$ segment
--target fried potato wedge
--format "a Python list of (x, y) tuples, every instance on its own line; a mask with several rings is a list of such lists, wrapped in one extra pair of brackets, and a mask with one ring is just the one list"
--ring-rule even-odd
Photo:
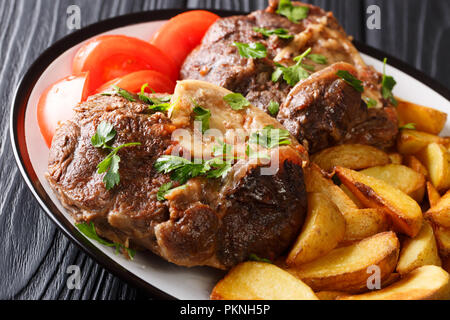
[(365, 208), (361, 201), (343, 184), (342, 184), (339, 186), (344, 192), (352, 201), (359, 209), (363, 209)]
[(212, 292), (210, 297), (214, 300), (319, 300), (314, 293), (307, 285), (287, 272), (276, 266), (268, 263), (258, 262), (244, 262), (231, 269), (229, 273), (221, 280), (217, 283)]
[(390, 163), (389, 156), (384, 152), (372, 146), (356, 144), (344, 144), (323, 150), (311, 156), (311, 161), (317, 164), (322, 169), (328, 172), (331, 172), (335, 166), (340, 166), (356, 170), (368, 168), (374, 166), (384, 165)]
[(426, 217), (430, 219), (436, 224), (446, 228), (450, 228), (450, 190), (445, 195), (440, 198), (437, 203), (430, 208), (425, 214), (425, 218)]
[(411, 155), (406, 155), (404, 158), (404, 164), (413, 170), (421, 174), (425, 177), (429, 177), (428, 171), (425, 167), (415, 156)]
[(402, 164), (403, 158), (403, 156), (401, 154), (397, 153), (392, 153), (388, 155), (391, 163), (394, 164)]
[(388, 230), (390, 226), (389, 221), (384, 211), (377, 209), (370, 208), (366, 209), (360, 209), (347, 212), (343, 215), (346, 223), (344, 242), (350, 242), (364, 239), (374, 235)]
[(346, 227), (344, 218), (335, 205), (325, 194), (319, 193), (310, 193), (308, 196), (308, 211), (306, 219), (302, 229), (293, 247), (289, 253), (286, 262), (289, 265), (300, 265), (304, 263), (309, 262), (319, 257), (324, 255), (336, 247), (344, 237)]
[(431, 182), (427, 181), (427, 193), (430, 206), (430, 208), (431, 208), (437, 205), (441, 198), (440, 194), (439, 193), (435, 188)]
[(432, 143), (427, 146), (422, 151), (417, 154), (417, 156), (427, 169), (429, 173), (430, 179), (433, 184), (438, 191), (446, 190), (450, 188), (450, 156), (447, 150), (444, 146), (437, 143)]
[(335, 300), (339, 297), (347, 295), (347, 293), (338, 291), (318, 291), (320, 292), (316, 292), (316, 296), (320, 299), (318, 300)]
[(447, 114), (438, 110), (431, 108), (419, 105), (409, 102), (402, 100), (398, 100), (397, 112), (399, 119), (399, 124), (404, 125), (410, 123), (414, 123), (417, 130), (423, 131), (432, 134), (438, 135), (442, 130), (446, 122), (447, 118)]
[(363, 173), (367, 175), (384, 181), (388, 183), (394, 187), (401, 190), (419, 203), (422, 201), (424, 195), (425, 189), (425, 177), (421, 174), (405, 166), (397, 164), (388, 164), (388, 165), (369, 168), (361, 171)]
[(380, 267), (380, 276), (382, 281), (388, 278), (395, 268), (397, 262), (400, 246), (399, 242), (394, 232), (383, 232), (352, 245), (332, 250), (330, 253), (313, 261), (294, 268), (286, 269), (291, 273), (311, 287), (314, 291), (331, 291), (360, 292), (367, 289), (367, 280), (369, 275), (367, 268), (374, 265)]
[(334, 184), (331, 180), (326, 178), (322, 173), (321, 169), (315, 164), (311, 162), (310, 166), (305, 169), (305, 177), (306, 191), (310, 193), (315, 192), (320, 192), (325, 194), (328, 198), (332, 200), (342, 214), (349, 211), (353, 211), (354, 209), (358, 209), (357, 205), (350, 199), (340, 187)]
[(450, 228), (446, 228), (436, 225), (435, 224), (434, 230), (439, 250), (439, 252), (441, 256), (446, 257), (450, 256)]
[(337, 297), (340, 300), (450, 300), (450, 278), (448, 273), (440, 267), (431, 265), (429, 266), (423, 266), (416, 269), (397, 282), (383, 289), (358, 295)]
[(402, 275), (408, 273), (417, 268), (426, 265), (432, 265), (441, 266), (441, 261), (438, 252), (436, 241), (432, 227), (428, 222), (424, 221), (422, 228), (418, 235), (416, 237), (407, 239), (402, 243), (402, 247), (396, 270)]
[(336, 167), (336, 172), (341, 181), (360, 199), (362, 203), (368, 207), (384, 210), (391, 218), (393, 225), (396, 230), (412, 237), (416, 236), (421, 229), (423, 217), (421, 209), (417, 202), (402, 191), (379, 179), (365, 175), (365, 174), (341, 167)]
[(402, 154), (406, 155), (411, 154), (415, 154), (422, 150), (428, 145), (432, 143), (436, 143), (445, 145), (448, 144), (448, 139), (427, 133), (415, 130), (402, 130), (397, 140), (397, 150)]

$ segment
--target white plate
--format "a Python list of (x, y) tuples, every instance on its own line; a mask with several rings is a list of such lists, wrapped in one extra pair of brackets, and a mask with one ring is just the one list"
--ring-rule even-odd
[[(73, 224), (73, 220), (54, 195), (44, 177), (47, 167), (48, 149), (39, 131), (36, 114), (37, 104), (40, 95), (48, 86), (71, 73), (71, 61), (80, 45), (78, 44), (70, 48), (53, 60), (41, 74), (33, 86), (27, 102), (24, 120), (24, 131), (25, 139), (21, 145), (20, 129), (13, 128), (20, 125), (21, 117), (12, 116), (12, 135), (13, 143), (21, 171), (39, 202), (65, 232), (71, 234), (71, 238), (78, 237), (75, 241), (80, 244), (79, 235), (74, 235), (74, 228), (67, 229), (67, 223)], [(223, 272), (206, 267), (185, 268), (174, 265), (150, 253), (137, 253), (133, 261), (127, 260), (120, 255), (116, 255), (113, 249), (101, 245), (94, 241), (88, 240), (98, 249), (93, 252), (81, 243), (82, 247), (95, 257), (101, 252), (103, 256), (99, 261), (111, 269), (110, 262), (115, 262), (114, 271), (127, 279), (131, 272), (134, 280), (140, 279), (140, 285), (147, 283), (152, 286), (173, 297), (180, 299), (207, 299), (215, 283), (223, 276)], [(444, 112), (450, 113), (450, 102), (443, 96), (411, 76), (388, 64), (386, 73), (393, 76), (398, 81), (394, 91), (395, 95), (406, 100), (435, 108)], [(140, 38), (146, 41), (160, 27), (163, 21), (153, 21), (117, 28), (104, 33), (107, 34), (121, 34)], [(378, 71), (382, 71), (383, 62), (363, 53), (364, 60), (369, 64), (374, 66)], [(48, 200), (47, 195), (65, 218), (55, 216), (54, 210), (48, 208)], [(442, 135), (450, 135), (450, 121), (448, 121)], [(33, 170), (27, 165), (26, 150)], [(128, 273), (120, 273), (120, 268), (126, 269)], [(29, 84), (22, 84), (22, 89)], [(44, 189), (39, 189), (39, 183)], [(64, 223), (61, 219), (68, 219)], [(15, 105), (16, 109), (18, 104), (16, 100)], [(19, 88), (17, 95), (21, 93)]]

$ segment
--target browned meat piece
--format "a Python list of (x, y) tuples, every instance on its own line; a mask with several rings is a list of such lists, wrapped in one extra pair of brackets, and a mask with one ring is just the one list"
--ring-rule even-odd
[(368, 109), (361, 99), (361, 94), (335, 74), (340, 70), (347, 71), (356, 77), (357, 72), (352, 65), (345, 63), (336, 63), (331, 66), (315, 73), (307, 79), (300, 82), (293, 88), (280, 108), (277, 118), (295, 137), (307, 147), (310, 153), (314, 153), (326, 147), (344, 143), (361, 143), (375, 145), (382, 148), (390, 146), (392, 138), (397, 134), (398, 129), (394, 112), (391, 119), (388, 109)]
[[(171, 180), (168, 174), (159, 174), (154, 168), (155, 160), (181, 145), (186, 153), (190, 148), (173, 135), (176, 129), (184, 128), (194, 134), (192, 98), (211, 112), (210, 124), (212, 129), (220, 130), (227, 137), (233, 129), (260, 129), (269, 124), (281, 129), (280, 123), (252, 105), (240, 111), (234, 111), (223, 100), (223, 96), (231, 92), (211, 84), (194, 81), (183, 81), (178, 84), (172, 100), (174, 104), (170, 118), (162, 113), (150, 114), (147, 105), (140, 102), (131, 102), (117, 95), (107, 96), (93, 96), (76, 108), (74, 119), (63, 124), (57, 129), (51, 146), (47, 179), (62, 203), (78, 222), (93, 222), (99, 234), (113, 241), (127, 245), (146, 248), (174, 263), (186, 266), (206, 265), (226, 269), (246, 259), (252, 254), (272, 259), (284, 252), (297, 235), (303, 222), (306, 208), (306, 196), (302, 168), (308, 159), (303, 147), (292, 137), (291, 145), (271, 149), (269, 154), (279, 153), (279, 170), (273, 175), (262, 175), (261, 169), (268, 166), (241, 155), (225, 178), (197, 177), (189, 180), (183, 188), (174, 189), (166, 195), (167, 201), (157, 201), (157, 193), (161, 185)], [(129, 142), (140, 142), (141, 145), (120, 150), (120, 184), (108, 191), (102, 181), (103, 174), (97, 174), (97, 165), (108, 153), (91, 145), (91, 138), (101, 121), (111, 122), (117, 132), (113, 147)]]
[[(323, 55), (327, 60), (327, 64), (320, 64), (306, 58), (305, 63), (314, 67), (315, 73), (338, 62), (347, 62), (355, 67), (355, 76), (362, 80), (365, 90), (362, 97), (364, 102), (369, 98), (374, 100), (378, 105), (368, 111), (364, 103), (338, 110), (333, 108), (341, 116), (329, 118), (326, 114), (318, 117), (316, 111), (314, 119), (305, 119), (302, 123), (309, 123), (308, 129), (304, 127), (302, 137), (295, 131), (290, 132), (306, 141), (310, 146), (315, 145), (309, 152), (314, 152), (332, 145), (351, 141), (383, 147), (389, 147), (394, 143), (397, 132), (397, 120), (396, 113), (381, 95), (381, 75), (371, 67), (366, 65), (338, 22), (332, 15), (315, 6), (299, 3), (293, 3), (309, 7), (308, 17), (296, 24), (275, 12), (279, 1), (271, 1), (269, 8), (265, 11), (256, 11), (247, 16), (235, 16), (217, 20), (210, 28), (199, 46), (188, 56), (181, 69), (181, 79), (195, 79), (204, 80), (243, 94), (254, 105), (267, 112), (270, 101), (275, 101), (282, 105), (293, 87), (282, 80), (273, 83), (271, 76), (278, 63), (288, 66), (295, 64), (293, 59), (311, 47), (311, 53)], [(241, 57), (233, 42), (251, 43), (258, 42), (264, 44), (267, 49), (267, 57), (262, 59), (249, 59)], [(295, 37), (291, 40), (281, 39), (274, 35), (267, 37), (254, 31), (253, 27), (262, 27), (268, 29), (286, 28)], [(336, 96), (333, 105), (341, 106), (348, 100), (354, 100), (356, 94), (344, 86), (334, 89), (341, 94), (350, 94), (349, 98)], [(278, 115), (279, 120), (289, 124), (289, 129), (299, 130), (300, 123), (295, 124), (293, 116), (286, 113)], [(330, 137), (324, 136), (318, 137), (319, 141), (310, 141), (322, 127), (333, 133)], [(328, 97), (319, 99), (329, 101), (333, 99), (328, 88), (319, 89), (316, 84), (316, 92), (328, 93)], [(352, 125), (343, 125), (338, 118), (352, 118)], [(316, 123), (318, 119), (329, 119), (330, 123)], [(359, 112), (348, 114), (344, 112)], [(345, 131), (352, 128), (352, 132)], [(355, 119), (365, 119), (360, 121)]]

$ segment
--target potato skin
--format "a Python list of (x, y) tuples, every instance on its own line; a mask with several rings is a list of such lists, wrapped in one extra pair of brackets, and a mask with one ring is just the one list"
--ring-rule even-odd
[(336, 299), (340, 300), (450, 300), (450, 277), (448, 273), (440, 267), (428, 265), (416, 269), (397, 282), (383, 289), (358, 295), (353, 295), (341, 296)]
[(346, 226), (344, 218), (332, 201), (323, 194), (319, 193), (310, 193), (308, 196), (308, 211), (305, 223), (293, 247), (290, 252), (286, 261), (288, 265), (300, 265), (311, 261), (319, 257), (324, 255), (336, 247), (340, 241), (344, 238)]
[(346, 227), (344, 239), (345, 242), (349, 242), (357, 240), (361, 240), (374, 235), (381, 232), (387, 231), (390, 227), (390, 223), (386, 215), (382, 210), (369, 208), (367, 209), (360, 209), (352, 211), (347, 212), (343, 215), (346, 222)]
[[(357, 293), (367, 291), (367, 280), (370, 275), (367, 271), (368, 266), (377, 265), (380, 269), (380, 274), (382, 282), (389, 278), (394, 270), (397, 263), (400, 248), (400, 244), (394, 232), (383, 232), (350, 246), (336, 249), (332, 251), (327, 255), (296, 268), (291, 268), (287, 270), (308, 285), (315, 291), (340, 291), (350, 293)], [(370, 248), (372, 243), (376, 247), (377, 244), (384, 248), (384, 252), (375, 251), (371, 252), (374, 256), (369, 258), (370, 261), (363, 261), (357, 266), (349, 266), (350, 269), (343, 272), (339, 271), (335, 274), (323, 274), (311, 272), (312, 267), (317, 269), (323, 262), (324, 268), (327, 267), (327, 259), (332, 255), (338, 257), (342, 255), (342, 259), (339, 265), (345, 265), (347, 255), (363, 243)], [(329, 268), (338, 268), (333, 264)], [(360, 257), (361, 261), (365, 257)]]
[(391, 218), (394, 228), (399, 232), (404, 233), (413, 238), (421, 229), (423, 217), (421, 208), (414, 200), (400, 190), (379, 179), (367, 176), (362, 173), (336, 166), (335, 170), (338, 176), (344, 185), (360, 199), (362, 203), (368, 207), (384, 210)]
[(423, 106), (399, 99), (397, 109), (397, 113), (399, 118), (400, 126), (409, 123), (414, 123), (417, 130), (423, 131), (432, 134), (438, 135), (442, 130), (447, 120), (447, 114), (438, 110), (431, 108)]
[(426, 265), (432, 265), (441, 266), (441, 261), (438, 254), (438, 250), (432, 226), (426, 221), (424, 221), (422, 228), (418, 235), (414, 238), (408, 238), (402, 243), (402, 247), (396, 270), (402, 275), (406, 274), (419, 267)]
[(344, 145), (335, 146), (321, 151), (311, 156), (311, 161), (315, 163), (324, 171), (331, 172), (335, 166), (340, 166), (355, 170), (363, 169), (375, 166), (379, 166), (389, 164), (391, 161), (388, 155), (383, 151), (371, 146), (358, 144), (342, 144)]
[(273, 264), (260, 262), (249, 261), (240, 264), (231, 269), (225, 277), (217, 283), (212, 292), (210, 298), (213, 300), (319, 300), (310, 288), (300, 280)]

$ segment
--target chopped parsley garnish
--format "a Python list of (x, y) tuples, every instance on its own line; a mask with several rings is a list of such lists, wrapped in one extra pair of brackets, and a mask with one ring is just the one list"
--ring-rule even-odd
[(253, 150), (250, 146), (251, 145), (247, 145), (246, 150), (246, 155), (251, 159), (270, 159), (269, 155), (265, 152), (257, 152)]
[(92, 222), (89, 224), (85, 222), (81, 223), (76, 223), (75, 225), (81, 233), (85, 235), (85, 236), (102, 244), (109, 247), (115, 247), (116, 251), (116, 255), (119, 251), (126, 252), (128, 256), (131, 260), (134, 258), (136, 251), (132, 249), (128, 248), (123, 245), (119, 243), (113, 243), (103, 239), (103, 238), (99, 237)]
[(223, 99), (226, 103), (228, 103), (233, 110), (241, 110), (245, 107), (250, 105), (250, 103), (242, 94), (238, 93), (231, 93), (229, 94), (224, 96)]
[(338, 70), (336, 73), (337, 76), (341, 78), (347, 83), (351, 86), (357, 91), (362, 93), (363, 91), (364, 93), (364, 88), (362, 84), (362, 81), (353, 76), (351, 73), (345, 70)]
[(231, 154), (233, 146), (223, 142), (219, 142), (219, 145), (214, 145), (213, 148), (213, 155), (216, 157), (224, 157)]
[(272, 75), (272, 81), (277, 82), (282, 75), (283, 78), (289, 85), (294, 86), (301, 80), (308, 78), (310, 74), (307, 70), (313, 71), (314, 69), (313, 67), (308, 65), (302, 64), (303, 59), (311, 52), (311, 47), (302, 54), (294, 58), (295, 64), (289, 67), (286, 67), (280, 64), (275, 64), (278, 66), (275, 70)]
[(253, 30), (258, 33), (260, 33), (264, 36), (269, 37), (272, 35), (276, 35), (278, 38), (285, 39), (291, 39), (295, 37), (291, 34), (290, 35), (288, 30), (283, 28), (279, 28), (270, 30), (265, 28), (262, 28), (254, 27)]
[(304, 6), (293, 6), (290, 0), (280, 0), (279, 3), (276, 13), (284, 16), (294, 23), (296, 23), (303, 19), (307, 18), (309, 12), (309, 8)]
[(169, 182), (164, 184), (162, 184), (157, 193), (157, 200), (160, 201), (165, 201), (165, 195), (169, 192), (173, 185), (173, 182)]
[(157, 159), (154, 165), (157, 172), (166, 174), (170, 173), (171, 180), (176, 181), (182, 184), (186, 183), (189, 179), (203, 175), (209, 178), (214, 178), (225, 177), (231, 168), (231, 161), (225, 161), (219, 158), (214, 158), (207, 161), (203, 161), (200, 163), (195, 163), (181, 157), (169, 155), (164, 155)]
[(270, 259), (262, 258), (259, 257), (255, 254), (250, 254), (248, 258), (248, 260), (252, 261), (263, 262), (272, 264), (272, 261), (268, 260)]
[(279, 108), (279, 103), (275, 101), (271, 100), (269, 104), (268, 109), (269, 113), (273, 116), (276, 116), (277, 112), (278, 114)]
[[(139, 99), (145, 103), (150, 105), (149, 108), (151, 111), (158, 112), (165, 112), (169, 110), (171, 105), (168, 103), (170, 100), (172, 96), (170, 95), (158, 98), (154, 97), (149, 97), (145, 94), (145, 90), (148, 86), (148, 82), (141, 87), (141, 91), (138, 95)], [(153, 93), (155, 93), (153, 89), (150, 88)]]
[(364, 99), (368, 108), (372, 108), (376, 106), (378, 104), (377, 101), (369, 97), (367, 97)]
[(398, 104), (398, 102), (395, 98), (392, 92), (396, 84), (396, 83), (395, 79), (391, 76), (386, 75), (386, 68), (387, 58), (385, 58), (383, 62), (384, 63), (383, 67), (382, 88), (382, 92), (383, 98), (387, 100), (396, 107)]
[(117, 154), (119, 150), (125, 147), (136, 146), (141, 144), (139, 142), (127, 143), (114, 148), (106, 144), (111, 141), (116, 136), (116, 132), (112, 125), (106, 121), (102, 121), (98, 126), (95, 134), (91, 138), (91, 142), (93, 146), (99, 148), (112, 150), (103, 161), (100, 162), (97, 166), (97, 173), (99, 174), (106, 173), (103, 179), (105, 185), (107, 190), (111, 189), (120, 182), (119, 167), (120, 158)]
[(129, 92), (121, 88), (116, 85), (113, 85), (113, 87), (116, 91), (117, 94), (130, 101), (130, 102), (134, 102), (136, 101), (132, 94)]
[(290, 136), (289, 131), (284, 129), (275, 129), (272, 125), (268, 125), (261, 130), (254, 133), (250, 136), (249, 143), (257, 144), (266, 148), (269, 149), (282, 145), (289, 145), (291, 142), (289, 138)]
[(114, 129), (113, 125), (105, 121), (102, 121), (97, 127), (96, 132), (91, 138), (91, 142), (94, 147), (101, 148), (111, 148), (107, 143), (109, 142), (115, 137), (116, 133), (115, 129)]
[(415, 123), (408, 123), (404, 125), (400, 127), (399, 126), (399, 130), (403, 130), (407, 129), (412, 130), (416, 130), (416, 126)]
[(210, 110), (206, 109), (199, 105), (196, 101), (192, 99), (194, 106), (193, 112), (195, 113), (195, 118), (194, 116), (195, 121), (200, 121), (202, 125), (201, 128), (201, 132), (203, 133), (210, 128), (209, 123), (211, 115), (211, 114)]
[(318, 64), (322, 64), (324, 65), (328, 63), (328, 61), (326, 57), (322, 55), (318, 54), (310, 54), (306, 57), (309, 59)]
[(233, 42), (233, 46), (237, 47), (240, 55), (245, 58), (265, 58), (267, 55), (267, 50), (263, 43), (251, 43), (249, 44), (237, 42)]

